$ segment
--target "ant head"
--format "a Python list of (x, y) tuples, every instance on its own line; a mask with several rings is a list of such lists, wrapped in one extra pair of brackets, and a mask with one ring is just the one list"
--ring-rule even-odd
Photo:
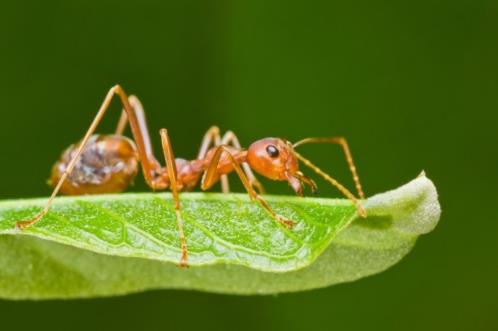
[(273, 180), (286, 180), (298, 195), (302, 195), (302, 183), (309, 185), (314, 192), (316, 188), (315, 183), (303, 175), (299, 170), (298, 160), (295, 154), (292, 144), (288, 141), (277, 138), (264, 138), (251, 144), (247, 152), (247, 161), (250, 167), (261, 175)]

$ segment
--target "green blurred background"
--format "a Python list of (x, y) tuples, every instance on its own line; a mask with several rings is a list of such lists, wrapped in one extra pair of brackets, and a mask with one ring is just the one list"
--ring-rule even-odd
[[(434, 232), (421, 238), (412, 253), (400, 263), (384, 273), (355, 282), (308, 292), (267, 297), (241, 297), (182, 291), (155, 291), (114, 298), (72, 301), (20, 302), (0, 301), (1, 330), (41, 329), (62, 330), (171, 330), (175, 329), (232, 330), (366, 330), (498, 330), (498, 174), (497, 132), (498, 90), (498, 4), (497, 0), (347, 1), (150, 1), (43, 1), (3, 0), (0, 5), (0, 156), (0, 199), (49, 195), (45, 182), (51, 165), (65, 147), (82, 136), (109, 87), (120, 82), (128, 92), (138, 94), (144, 103), (157, 146), (159, 128), (168, 127), (177, 156), (194, 157), (204, 132), (212, 123), (235, 131), (244, 145), (265, 136), (282, 136), (294, 141), (302, 137), (344, 135), (348, 138), (368, 195), (394, 188), (414, 178), (423, 168), (438, 186), (443, 212), (441, 221)], [(316, 146), (302, 152), (353, 187), (339, 148)], [(118, 102), (99, 131), (112, 131), (118, 118)], [(272, 193), (292, 194), (284, 183), (266, 184)], [(321, 182), (321, 195), (338, 196)], [(133, 191), (147, 190), (141, 179)]]

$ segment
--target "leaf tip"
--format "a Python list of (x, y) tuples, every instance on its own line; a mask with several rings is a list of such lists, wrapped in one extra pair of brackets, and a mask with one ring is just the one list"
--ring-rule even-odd
[(441, 208), (438, 200), (438, 196), (436, 188), (433, 182), (425, 176), (425, 172), (422, 172), (416, 179), (402, 186), (397, 189), (376, 195), (368, 199), (366, 206), (367, 212), (372, 215), (391, 215), (397, 219), (395, 226), (403, 232), (418, 235), (432, 231), (439, 221), (441, 212)]

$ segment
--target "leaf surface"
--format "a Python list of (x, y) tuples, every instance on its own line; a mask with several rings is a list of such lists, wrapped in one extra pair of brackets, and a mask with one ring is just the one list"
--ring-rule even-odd
[(305, 290), (353, 280), (383, 271), (397, 262), (410, 251), (419, 235), (431, 231), (439, 221), (440, 210), (435, 187), (429, 179), (422, 175), (410, 183), (395, 190), (374, 196), (363, 202), (369, 216), (365, 219), (358, 218), (354, 207), (348, 200), (273, 196), (266, 197), (277, 212), (298, 223), (292, 230), (287, 230), (275, 222), (257, 203), (250, 201), (246, 194), (182, 193), (183, 217), (189, 251), (189, 269), (181, 269), (176, 266), (180, 255), (178, 234), (170, 195), (166, 193), (148, 193), (58, 198), (50, 212), (33, 227), (22, 230), (14, 229), (15, 221), (29, 218), (42, 208), (47, 199), (0, 201), (0, 297), (18, 299), (74, 298), (116, 295), (156, 288), (178, 288), (237, 294), (267, 294)]

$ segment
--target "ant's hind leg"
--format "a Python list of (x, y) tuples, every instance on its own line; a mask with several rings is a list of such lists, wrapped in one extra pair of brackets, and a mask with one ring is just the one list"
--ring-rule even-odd
[(181, 249), (181, 255), (179, 263), (179, 267), (188, 267), (188, 251), (185, 236), (184, 234), (183, 221), (181, 217), (180, 201), (177, 184), (177, 180), (176, 165), (174, 156), (172, 148), (168, 134), (166, 129), (161, 129), (160, 132), (163, 150), (166, 163), (166, 168), (170, 182), (170, 187), (172, 192), (177, 223), (178, 230), (180, 239)]
[(275, 212), (268, 203), (268, 202), (261, 197), (254, 189), (251, 185), (246, 175), (239, 164), (236, 161), (234, 157), (226, 147), (222, 145), (217, 148), (209, 165), (203, 176), (201, 184), (201, 190), (207, 190), (216, 182), (217, 174), (217, 167), (222, 153), (226, 153), (234, 169), (238, 175), (251, 198), (257, 200), (266, 211), (271, 214), (273, 218), (281, 224), (288, 228), (294, 227), (295, 222), (289, 220)]
[(115, 86), (109, 90), (98, 112), (90, 126), (81, 142), (76, 154), (70, 162), (55, 187), (47, 203), (42, 211), (29, 220), (23, 221), (18, 221), (16, 224), (16, 228), (23, 228), (30, 227), (41, 219), (49, 210), (52, 204), (62, 185), (68, 176), (72, 171), (79, 157), (86, 146), (88, 141), (105, 114), (111, 102), (114, 95), (120, 87), (119, 86)]
[(143, 111), (139, 102), (133, 106), (130, 104), (134, 99), (130, 97), (130, 102), (125, 92), (120, 85), (114, 85), (108, 92), (90, 126), (87, 130), (74, 156), (68, 164), (64, 172), (55, 186), (49, 199), (42, 211), (29, 220), (16, 222), (16, 228), (25, 228), (31, 226), (40, 220), (49, 210), (62, 185), (66, 179), (71, 173), (87, 144), (90, 138), (94, 133), (108, 109), (115, 94), (119, 97), (126, 113), (126, 117), (130, 124), (135, 142), (137, 146), (140, 161), (142, 165), (142, 170), (147, 183), (154, 188), (161, 188), (159, 183), (155, 181), (154, 175), (161, 166), (154, 157), (147, 128)]
[[(147, 152), (148, 156), (153, 154), (151, 148), (150, 136), (149, 132), (144, 109), (142, 104), (138, 97), (134, 95), (130, 95), (128, 98), (128, 102), (132, 109), (136, 118), (136, 124), (140, 129)], [(115, 131), (115, 135), (122, 135), (126, 129), (129, 121), (127, 116), (128, 111), (124, 108), (122, 112)]]

